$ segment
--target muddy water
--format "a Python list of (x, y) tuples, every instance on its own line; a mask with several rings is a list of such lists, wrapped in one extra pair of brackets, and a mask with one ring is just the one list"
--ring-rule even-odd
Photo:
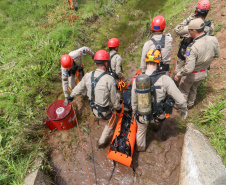
[[(127, 167), (117, 162), (114, 174), (109, 184), (178, 184), (181, 151), (183, 143), (183, 135), (177, 127), (177, 124), (174, 118), (177, 114), (177, 113), (164, 122), (160, 130), (156, 132), (154, 132), (151, 125), (149, 126), (147, 136), (147, 144), (148, 146), (146, 152), (134, 152), (133, 162), (133, 166), (135, 170), (135, 176), (131, 167)], [(59, 131), (49, 134), (49, 144), (53, 146), (53, 150), (51, 156), (52, 165), (54, 172), (54, 183), (61, 185), (89, 184), (89, 182), (80, 142), (76, 126), (70, 130), (61, 132)], [(108, 145), (105, 149), (97, 149), (97, 142), (101, 134), (105, 124), (105, 121), (98, 121), (90, 114), (90, 110), (86, 101), (83, 105), (80, 100), (76, 100), (78, 106), (77, 110), (78, 114), (84, 113), (89, 122), (80, 122), (80, 128), (85, 154), (86, 160), (91, 181), (92, 184), (107, 184), (113, 168), (113, 161), (107, 158), (109, 147)], [(92, 131), (89, 133), (86, 132), (88, 128)], [(80, 114), (79, 117), (82, 119)]]

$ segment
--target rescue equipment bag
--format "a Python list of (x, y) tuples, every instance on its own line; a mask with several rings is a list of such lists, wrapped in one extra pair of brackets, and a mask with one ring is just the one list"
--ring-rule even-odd
[(108, 73), (105, 72), (103, 73), (96, 78), (94, 78), (94, 75), (95, 71), (92, 71), (91, 76), (91, 95), (90, 106), (93, 112), (93, 109), (96, 109), (98, 112), (98, 116), (99, 116), (105, 120), (109, 120), (112, 114), (112, 112), (110, 112), (107, 116), (103, 116), (102, 112), (107, 112), (111, 109), (110, 108), (109, 106), (105, 107), (100, 106), (95, 103), (95, 91), (94, 93), (96, 85), (100, 79), (102, 77)]

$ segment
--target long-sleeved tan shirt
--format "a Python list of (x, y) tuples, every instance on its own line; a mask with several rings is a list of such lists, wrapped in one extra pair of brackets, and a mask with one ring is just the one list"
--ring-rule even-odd
[(70, 52), (69, 54), (79, 67), (82, 64), (81, 57), (87, 54), (92, 55), (90, 56), (94, 56), (94, 54), (90, 48), (85, 46), (83, 47), (78, 49)]
[[(199, 72), (201, 70), (206, 70), (209, 66), (215, 57), (216, 58), (220, 56), (220, 47), (217, 39), (215, 38), (217, 37), (206, 35), (200, 35), (199, 37), (195, 38), (193, 42), (187, 47), (186, 54), (186, 58), (185, 65), (178, 71), (177, 75), (178, 77), (187, 75), (195, 71)], [(204, 71), (203, 75), (205, 73)]]
[[(184, 42), (183, 44), (187, 46), (192, 42), (192, 38), (189, 33), (188, 26), (189, 23), (190, 21), (196, 19), (195, 15), (193, 12), (189, 17), (179, 24), (174, 28), (174, 32), (181, 37), (184, 38), (183, 42)], [(209, 26), (205, 26), (205, 34), (206, 32), (209, 36), (210, 35), (213, 33), (214, 27), (213, 23), (212, 22), (210, 28)], [(182, 47), (181, 52), (180, 50), (181, 55), (185, 57), (185, 54), (186, 48)], [(178, 57), (181, 59), (183, 58)], [(186, 20), (189, 20), (189, 22), (188, 21)]]
[[(156, 89), (156, 99), (157, 103), (166, 98), (166, 95), (168, 95), (172, 97), (175, 101), (179, 108), (186, 109), (186, 101), (183, 95), (177, 87), (174, 82), (170, 77), (166, 75), (162, 75), (156, 82), (154, 85), (155, 86), (161, 86), (161, 88), (160, 89)], [(136, 112), (138, 107), (137, 99), (137, 95), (135, 91), (136, 89), (136, 79), (135, 79), (132, 86), (131, 99), (131, 101), (133, 112)], [(147, 69), (145, 72), (146, 75), (150, 76), (155, 70), (156, 69)]]
[(122, 59), (120, 55), (119, 54), (115, 54), (116, 52), (117, 51), (110, 51), (110, 58), (114, 53), (115, 55), (113, 56), (111, 60), (111, 64), (112, 72), (116, 73), (120, 79), (121, 78), (123, 77), (122, 66)]
[[(83, 47), (78, 49), (70, 52), (69, 54), (72, 58), (74, 62), (70, 70), (66, 69), (61, 66), (61, 70), (62, 76), (61, 75), (62, 81), (62, 86), (65, 97), (67, 97), (69, 96), (69, 92), (68, 90), (69, 82), (68, 78), (72, 78), (76, 77), (72, 74), (73, 75), (69, 75), (70, 72), (68, 71), (74, 71), (79, 67), (81, 66), (82, 62), (81, 57), (87, 54), (94, 56), (94, 54), (91, 49), (85, 46)], [(75, 85), (74, 82), (75, 84), (74, 80), (71, 79), (70, 82), (73, 82), (73, 84), (70, 84), (72, 87), (72, 89)]]
[[(170, 34), (166, 34), (168, 35), (165, 35), (165, 47), (163, 48), (161, 48), (162, 60), (163, 63), (168, 65), (171, 59), (171, 50), (173, 39)], [(141, 69), (143, 72), (146, 68), (145, 57), (147, 53), (150, 49), (156, 49), (156, 47), (151, 39), (144, 44), (142, 51), (141, 60)], [(161, 40), (163, 34), (155, 34), (152, 38), (156, 40), (157, 41)]]
[[(180, 36), (184, 38), (191, 38), (191, 37), (188, 30), (188, 26), (189, 22), (187, 22), (187, 19), (190, 21), (194, 19), (196, 19), (195, 15), (193, 12), (189, 17), (175, 27), (174, 30), (175, 33)], [(210, 27), (211, 28), (206, 28), (209, 26), (206, 26), (205, 29), (207, 33), (207, 29), (208, 29), (208, 34), (211, 35), (214, 29), (214, 26), (212, 22)]]
[[(116, 85), (115, 81), (113, 77), (107, 74), (103, 75), (105, 76), (102, 76), (96, 85), (95, 89), (94, 90), (95, 97), (95, 101), (94, 103), (102, 107), (106, 107), (112, 105), (116, 110), (120, 109), (120, 103), (118, 98), (116, 94)], [(90, 73), (87, 73), (73, 90), (70, 96), (73, 97), (74, 97), (80, 94), (86, 90), (87, 91), (87, 95), (89, 98), (90, 101), (91, 99), (91, 89), (92, 91), (91, 82), (91, 76), (92, 72), (88, 72)], [(105, 72), (106, 71), (104, 71), (100, 69), (96, 69), (94, 74), (94, 78), (96, 78)]]

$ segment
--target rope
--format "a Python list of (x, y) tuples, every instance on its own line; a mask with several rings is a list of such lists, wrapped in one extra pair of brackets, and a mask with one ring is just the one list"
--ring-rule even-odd
[(115, 169), (116, 163), (114, 159), (113, 162), (114, 166), (110, 177), (108, 183), (109, 184), (113, 175)]
[[(94, 172), (96, 183), (96, 185), (97, 185), (97, 181), (96, 172), (95, 160), (94, 156), (95, 158), (94, 153), (92, 141), (93, 138), (91, 136), (91, 132), (90, 132), (89, 136), (90, 136), (91, 147), (92, 149), (93, 158), (92, 162), (93, 160)], [(91, 131), (89, 124), (88, 123), (88, 127), (90, 131)]]
[(120, 81), (118, 83), (118, 87), (122, 93), (123, 89), (124, 87), (125, 89), (126, 84), (125, 83), (121, 78)]
[(72, 21), (73, 30), (71, 42), (70, 50), (71, 52), (72, 40), (73, 42), (74, 29), (73, 18)]
[(80, 139), (81, 143), (82, 150), (85, 163), (88, 176), (90, 185), (91, 185), (91, 182), (88, 169), (86, 161), (85, 156), (83, 145), (82, 140), (80, 133), (79, 127), (76, 114), (75, 113), (74, 108), (73, 110), (75, 115), (75, 119), (77, 124), (77, 127)]

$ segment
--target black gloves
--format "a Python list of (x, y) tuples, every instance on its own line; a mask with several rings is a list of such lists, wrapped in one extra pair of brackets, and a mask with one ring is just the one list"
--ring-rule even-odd
[(69, 102), (72, 102), (74, 98), (75, 97), (70, 97), (70, 96), (66, 98), (65, 99), (65, 100), (63, 104), (65, 105), (63, 106), (67, 106)]
[(68, 96), (67, 99), (69, 102), (72, 102), (74, 98), (75, 97)]

